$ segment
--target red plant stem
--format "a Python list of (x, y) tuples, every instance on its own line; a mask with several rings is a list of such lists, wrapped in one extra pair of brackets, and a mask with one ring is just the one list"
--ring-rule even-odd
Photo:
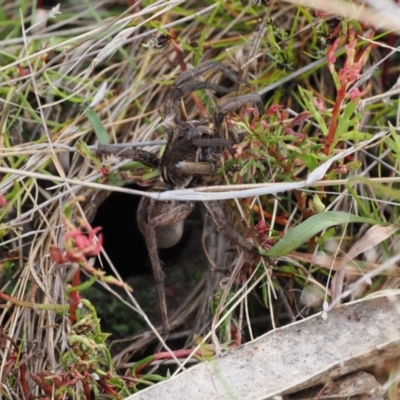
[(26, 399), (28, 396), (29, 390), (26, 375), (26, 368), (25, 364), (21, 364), (19, 368), (20, 380), (20, 381), (22, 388), (23, 393)]
[[(76, 313), (77, 307), (80, 301), (78, 291), (71, 290), (70, 295), (70, 320), (72, 326), (76, 323)], [(72, 279), (72, 287), (78, 286), (80, 283), (80, 268), (78, 268)]]
[(32, 303), (17, 299), (6, 294), (0, 291), (0, 299), (2, 299), (13, 304), (21, 307), (32, 308), (35, 306)]
[[(265, 218), (269, 220), (273, 219), (273, 215), (267, 212), (268, 211), (261, 210), (258, 206), (254, 204), (252, 207), (252, 209), (256, 212), (260, 214), (262, 213), (264, 217)], [(275, 216), (275, 222), (280, 225), (285, 226), (289, 223), (288, 222), (287, 216), (283, 215), (281, 216)], [(250, 206), (251, 205), (251, 201), (249, 199), (245, 199), (244, 198), (243, 203)]]
[[(159, 352), (154, 355), (149, 362), (139, 366), (136, 370), (136, 375), (137, 375), (144, 369), (148, 366), (155, 360), (159, 360), (172, 359), (172, 357), (171, 353), (167, 352)], [(193, 349), (180, 349), (182, 350), (177, 350), (173, 352), (176, 358), (183, 358), (187, 357), (191, 355), (193, 351)], [(203, 357), (202, 351), (200, 350), (193, 354), (196, 355), (200, 357)]]
[(91, 389), (89, 385), (90, 384), (84, 383), (83, 384), (83, 388), (85, 396), (87, 400), (92, 400), (92, 394)]
[[(177, 350), (173, 352), (176, 358), (184, 358), (189, 356), (193, 351), (193, 349), (180, 349), (182, 350)], [(172, 356), (170, 352), (162, 352), (155, 354), (154, 359), (155, 360), (168, 359), (172, 359)], [(199, 350), (194, 354), (201, 357), (203, 356), (203, 355), (201, 350)]]
[(330, 148), (333, 143), (335, 139), (335, 135), (337, 127), (340, 110), (341, 105), (345, 98), (346, 92), (346, 86), (347, 85), (343, 84), (338, 91), (334, 107), (332, 113), (332, 117), (331, 122), (328, 133), (325, 143), (324, 148), (324, 154), (329, 156), (330, 152)]
[[(2, 299), (13, 304), (14, 305), (27, 308), (34, 308), (40, 310), (50, 310), (63, 312), (66, 310), (66, 306), (62, 305), (54, 304), (36, 304), (38, 303), (33, 304), (33, 303), (17, 299), (6, 294), (0, 291), (0, 299)], [(8, 306), (0, 305), (0, 308), (4, 308)]]
[[(19, 370), (20, 380), (24, 396), (27, 398), (28, 396), (29, 390), (27, 381), (26, 376), (26, 368), (25, 364), (26, 360), (23, 360), (19, 362)], [(17, 362), (18, 358), (19, 350), (16, 342), (11, 337), (4, 333), (0, 331), (0, 336), (4, 338), (10, 342), (14, 348), (14, 354), (11, 358), (12, 360), (14, 357)], [(7, 375), (9, 371), (6, 370), (6, 374), (4, 375)], [(10, 363), (10, 365), (10, 370), (12, 367)]]
[(97, 382), (99, 386), (101, 386), (104, 391), (108, 394), (114, 397), (115, 398), (120, 399), (120, 397), (116, 391), (107, 383), (103, 380), (101, 379)]
[(233, 325), (231, 325), (231, 331), (232, 337), (234, 341), (230, 346), (232, 348), (239, 347), (241, 343), (241, 336), (239, 330)]
[(47, 381), (41, 377), (37, 376), (31, 372), (30, 375), (31, 379), (46, 393), (44, 394), (51, 396), (53, 391), (52, 385), (45, 382)]
[(173, 29), (171, 27), (169, 30), (169, 34), (171, 38), (171, 42), (177, 59), (182, 72), (186, 71), (187, 69), (182, 52), (176, 40), (177, 38)]

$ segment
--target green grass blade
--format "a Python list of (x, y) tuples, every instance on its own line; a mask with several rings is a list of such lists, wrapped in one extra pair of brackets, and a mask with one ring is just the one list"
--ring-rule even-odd
[(99, 117), (95, 111), (92, 108), (88, 108), (85, 112), (85, 113), (89, 120), (99, 141), (99, 143), (104, 145), (109, 144), (109, 137), (107, 132)]
[(320, 213), (311, 217), (290, 231), (275, 245), (268, 251), (262, 251), (263, 254), (273, 257), (278, 257), (289, 253), (295, 250), (314, 236), (323, 230), (339, 224), (348, 223), (367, 223), (373, 225), (377, 224), (378, 222), (372, 219), (358, 216), (345, 212), (329, 211), (328, 212)]

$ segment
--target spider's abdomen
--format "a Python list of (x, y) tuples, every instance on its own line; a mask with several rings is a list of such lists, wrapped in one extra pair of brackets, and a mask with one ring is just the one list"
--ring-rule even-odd
[[(180, 240), (183, 234), (184, 230), (184, 220), (179, 220), (181, 221), (171, 223), (170, 225), (164, 226), (160, 226), (155, 229), (157, 241), (158, 248), (169, 248), (177, 244)], [(151, 215), (151, 219), (159, 215), (165, 215), (177, 205), (175, 201), (155, 201), (154, 204)]]
[(154, 234), (157, 248), (168, 248), (177, 244), (183, 236), (185, 219), (193, 209), (194, 205), (188, 202), (170, 201), (159, 201), (143, 197), (139, 205), (137, 212), (137, 219), (139, 228), (146, 240), (148, 247)]

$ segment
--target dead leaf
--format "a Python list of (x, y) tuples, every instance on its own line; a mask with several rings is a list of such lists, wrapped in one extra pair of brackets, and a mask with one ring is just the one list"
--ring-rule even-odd
[(352, 261), (357, 256), (365, 252), (385, 240), (400, 229), (398, 224), (384, 226), (376, 225), (371, 227), (352, 247), (346, 255), (344, 256), (338, 271), (333, 278), (331, 286), (332, 300), (334, 301), (339, 298), (343, 290), (343, 283), (345, 274), (344, 267), (347, 263)]
[(129, 397), (130, 400), (167, 399), (181, 400), (238, 399), (267, 399), (279, 395), (294, 393), (366, 368), (388, 359), (392, 359), (400, 356), (400, 295), (389, 297), (375, 297), (343, 305), (331, 311), (326, 321), (321, 318), (321, 313), (300, 321), (272, 331), (218, 359), (198, 365), (168, 380)]

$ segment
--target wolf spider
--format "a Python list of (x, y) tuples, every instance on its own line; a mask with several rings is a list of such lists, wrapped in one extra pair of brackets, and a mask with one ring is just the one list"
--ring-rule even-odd
[[(247, 83), (240, 80), (228, 69), (215, 61), (209, 61), (201, 64), (196, 68), (184, 72), (177, 77), (168, 94), (163, 105), (164, 127), (168, 138), (165, 150), (160, 160), (154, 154), (138, 149), (117, 149), (112, 146), (99, 145), (98, 154), (114, 154), (126, 158), (133, 159), (153, 168), (160, 170), (160, 180), (153, 186), (152, 191), (160, 191), (193, 187), (199, 184), (202, 177), (213, 174), (216, 169), (216, 164), (225, 148), (231, 149), (229, 141), (224, 137), (227, 130), (225, 122), (226, 113), (236, 110), (245, 104), (260, 102), (260, 97), (254, 93), (226, 99), (216, 106), (211, 119), (212, 128), (209, 127), (209, 120), (194, 120), (188, 121), (182, 118), (181, 103), (183, 95), (202, 89), (209, 89), (226, 92), (230, 91), (218, 85), (195, 79), (212, 70), (218, 69), (234, 82)], [(193, 210), (194, 203), (186, 201), (160, 201), (144, 197), (140, 201), (137, 213), (137, 219), (140, 230), (145, 238), (157, 287), (163, 326), (163, 337), (166, 338), (170, 329), (168, 320), (164, 286), (164, 277), (158, 253), (158, 248), (170, 248), (179, 242), (183, 234), (185, 220)], [(217, 201), (204, 201), (205, 206), (220, 231), (247, 252), (257, 251), (252, 243), (241, 236), (230, 227), (222, 209)]]

